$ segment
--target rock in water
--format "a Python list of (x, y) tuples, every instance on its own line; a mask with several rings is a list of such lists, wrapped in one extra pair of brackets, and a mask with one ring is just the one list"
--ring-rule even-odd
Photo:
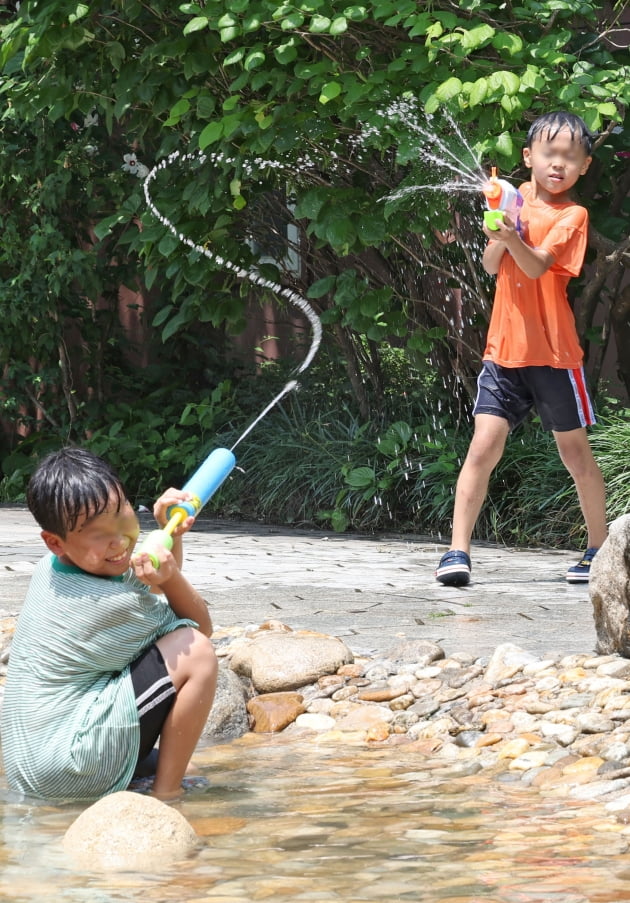
[(257, 693), (273, 693), (293, 690), (314, 682), (324, 675), (333, 674), (343, 665), (353, 662), (353, 653), (339, 638), (305, 632), (285, 634), (274, 633), (257, 637), (239, 651), (238, 660), (235, 654), (229, 664), (238, 674), (250, 676)]
[(611, 523), (608, 537), (593, 560), (590, 571), (589, 592), (592, 604), (597, 636), (597, 651), (601, 654), (618, 653), (630, 659), (630, 515), (624, 515)]
[(187, 857), (198, 846), (198, 836), (180, 812), (152, 797), (122, 790), (99, 800), (79, 815), (63, 836), (63, 847), (74, 862), (82, 868), (101, 871), (155, 871)]

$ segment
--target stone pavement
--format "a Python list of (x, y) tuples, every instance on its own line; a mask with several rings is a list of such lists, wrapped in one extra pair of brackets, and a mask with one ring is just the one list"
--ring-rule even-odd
[[(587, 586), (570, 586), (564, 578), (567, 567), (580, 557), (577, 551), (527, 550), (477, 543), (473, 548), (473, 581), (468, 588), (446, 588), (434, 581), (434, 568), (446, 544), (411, 535), (363, 536), (200, 519), (185, 539), (185, 573), (210, 604), (215, 631), (277, 619), (294, 629), (316, 630), (342, 638), (356, 654), (380, 655), (402, 639), (425, 639), (440, 644), (447, 655), (465, 651), (477, 657), (490, 654), (499, 644), (510, 641), (537, 655), (551, 650), (568, 654), (594, 651), (596, 636)], [(0, 617), (18, 614), (34, 566), (45, 550), (35, 523), (26, 508), (0, 505)], [(144, 532), (154, 528), (151, 516), (140, 516)]]

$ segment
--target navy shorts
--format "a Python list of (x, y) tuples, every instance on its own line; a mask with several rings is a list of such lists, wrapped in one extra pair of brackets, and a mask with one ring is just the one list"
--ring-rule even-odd
[(541, 366), (507, 368), (485, 360), (477, 382), (477, 395), (473, 413), (499, 416), (507, 420), (512, 430), (523, 422), (532, 408), (538, 413), (544, 430), (563, 432), (594, 425), (595, 418), (582, 367), (570, 370)]
[(158, 647), (154, 643), (144, 653), (131, 663), (130, 672), (135, 694), (140, 723), (140, 748), (138, 758), (138, 764), (147, 758), (153, 749), (161, 732), (165, 720), (175, 699), (176, 691)]

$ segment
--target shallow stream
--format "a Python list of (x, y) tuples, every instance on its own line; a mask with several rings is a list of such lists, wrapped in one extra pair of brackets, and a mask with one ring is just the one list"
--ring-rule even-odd
[(544, 795), (511, 782), (508, 774), (490, 776), (486, 770), (476, 773), (474, 759), (453, 761), (428, 757), (412, 745), (374, 748), (323, 743), (302, 737), (249, 735), (236, 742), (196, 751), (195, 762), (212, 783), (209, 790), (192, 792), (178, 806), (200, 836), (200, 848), (194, 857), (159, 874), (77, 872), (66, 859), (60, 839), (82, 808), (27, 802), (10, 793), (0, 775), (0, 899), (21, 903), (108, 903), (146, 900), (197, 903), (242, 903), (271, 900), (275, 903), (391, 901), (426, 903), (612, 903), (630, 900), (630, 833), (601, 803), (569, 802), (549, 791)]

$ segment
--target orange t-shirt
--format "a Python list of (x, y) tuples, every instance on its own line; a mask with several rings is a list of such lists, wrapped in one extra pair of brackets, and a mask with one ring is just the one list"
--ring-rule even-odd
[(567, 298), (567, 286), (570, 278), (580, 274), (587, 245), (588, 211), (573, 202), (554, 204), (531, 198), (531, 182), (520, 186), (524, 201), (521, 211), (522, 238), (531, 247), (547, 251), (554, 259), (552, 266), (541, 276), (535, 279), (526, 276), (506, 250), (501, 260), (486, 346), (483, 357), (505, 367), (550, 366), (556, 368), (573, 369), (582, 366), (583, 352), (578, 339), (574, 316)]

